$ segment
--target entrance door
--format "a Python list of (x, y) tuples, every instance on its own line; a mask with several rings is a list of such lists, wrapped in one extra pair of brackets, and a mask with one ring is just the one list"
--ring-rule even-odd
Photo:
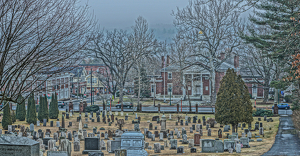
[(200, 91), (201, 87), (200, 86), (196, 86), (196, 95), (200, 95), (201, 92)]

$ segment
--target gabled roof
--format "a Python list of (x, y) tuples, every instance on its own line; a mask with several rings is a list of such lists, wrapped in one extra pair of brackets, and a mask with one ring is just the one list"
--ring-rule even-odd
[(73, 75), (74, 73), (74, 77), (81, 77), (83, 69), (85, 68), (82, 67), (76, 67), (74, 68), (70, 71)]

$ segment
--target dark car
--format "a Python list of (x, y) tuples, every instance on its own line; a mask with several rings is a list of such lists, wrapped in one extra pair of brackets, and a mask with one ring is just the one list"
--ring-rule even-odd
[[(133, 108), (133, 104), (130, 102), (123, 102), (123, 108), (130, 108), (128, 109)], [(116, 107), (117, 108), (121, 108), (121, 104), (117, 104)]]
[(64, 108), (63, 107), (65, 106), (65, 102), (63, 101), (58, 101), (58, 107)]
[[(276, 106), (278, 106), (278, 109), (290, 109), (290, 105), (287, 103), (280, 103)], [(274, 109), (274, 106), (272, 106), (272, 109)]]

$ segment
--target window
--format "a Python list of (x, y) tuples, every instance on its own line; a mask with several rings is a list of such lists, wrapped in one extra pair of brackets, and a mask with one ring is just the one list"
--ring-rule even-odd
[(253, 94), (257, 94), (257, 86), (255, 85), (253, 85)]
[(206, 85), (205, 90), (208, 90), (208, 86), (207, 87)]
[(151, 87), (151, 92), (154, 92), (155, 87), (156, 86), (152, 84)]
[(208, 80), (209, 78), (210, 77), (205, 77), (205, 80)]
[(168, 79), (172, 79), (172, 73), (170, 72), (168, 72)]

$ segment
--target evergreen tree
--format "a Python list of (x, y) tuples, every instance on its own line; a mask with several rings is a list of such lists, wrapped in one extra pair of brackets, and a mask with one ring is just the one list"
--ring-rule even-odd
[[(299, 24), (296, 24), (297, 21), (291, 19), (298, 19), (299, 13), (300, 0), (286, 1), (288, 0), (262, 0), (254, 6), (256, 11), (254, 11), (254, 15), (249, 18), (250, 22), (257, 26), (253, 27), (247, 27), (251, 35), (243, 35), (242, 37), (246, 42), (254, 45), (255, 47), (265, 51), (265, 53), (273, 58), (276, 58), (280, 60), (284, 58), (290, 58), (290, 56), (294, 54), (294, 48), (288, 48), (289, 46), (293, 47), (299, 45), (299, 40), (295, 40), (298, 42), (294, 43), (291, 38), (294, 35), (290, 35), (294, 32), (299, 32)], [(257, 27), (261, 26), (269, 29), (270, 33), (268, 34), (260, 34), (256, 31)]]
[(28, 115), (27, 123), (32, 124), (30, 123), (36, 124), (37, 119), (36, 114), (36, 110), (34, 96), (32, 93), (28, 100), (28, 106), (29, 104), (28, 108), (29, 106), (28, 110), (28, 114), (27, 117)]
[(11, 117), (12, 123), (15, 123), (16, 121), (16, 116), (15, 111), (12, 111)]
[(16, 119), (19, 119), (19, 121), (23, 121), (25, 120), (26, 112), (25, 106), (25, 102), (24, 98), (20, 95), (18, 98), (18, 102), (16, 112)]
[(58, 112), (59, 114), (57, 99), (56, 93), (54, 94), (52, 94), (51, 102), (50, 102), (49, 117), (51, 119), (57, 119), (58, 117)]
[(44, 113), (44, 109), (43, 108), (44, 106), (43, 101), (44, 103), (43, 98), (44, 97), (40, 96), (40, 100), (38, 112), (38, 119), (39, 121), (43, 121)]
[(232, 126), (232, 130), (234, 133), (236, 129), (237, 131), (237, 124), (240, 122), (246, 122), (248, 123), (253, 121), (252, 112), (252, 103), (251, 105), (248, 89), (243, 81), (240, 76), (238, 77), (234, 71), (233, 69), (228, 69), (225, 76), (222, 78), (220, 87), (219, 91), (217, 95), (217, 99), (215, 107), (216, 111), (215, 116), (216, 121), (220, 123), (221, 124), (231, 124)]
[[(143, 67), (141, 67), (140, 72), (140, 83), (141, 81), (140, 88), (141, 86), (140, 91), (141, 91), (140, 95), (143, 97), (149, 97), (151, 93), (150, 88), (150, 82), (148, 77), (147, 76), (146, 69)], [(136, 85), (134, 86), (136, 86), (134, 92), (135, 90), (135, 94), (138, 95), (139, 88), (138, 87), (138, 79), (136, 79), (135, 82)]]
[[(7, 130), (8, 129), (8, 125), (12, 125), (12, 121), (11, 116), (9, 104), (7, 105), (6, 105), (3, 111), (2, 126), (4, 130)], [(6, 103), (5, 101), (4, 103)]]
[(47, 122), (49, 118), (49, 114), (48, 105), (47, 96), (45, 95), (44, 99), (43, 97), (43, 101), (44, 107), (43, 105), (44, 109), (44, 119), (47, 119)]

